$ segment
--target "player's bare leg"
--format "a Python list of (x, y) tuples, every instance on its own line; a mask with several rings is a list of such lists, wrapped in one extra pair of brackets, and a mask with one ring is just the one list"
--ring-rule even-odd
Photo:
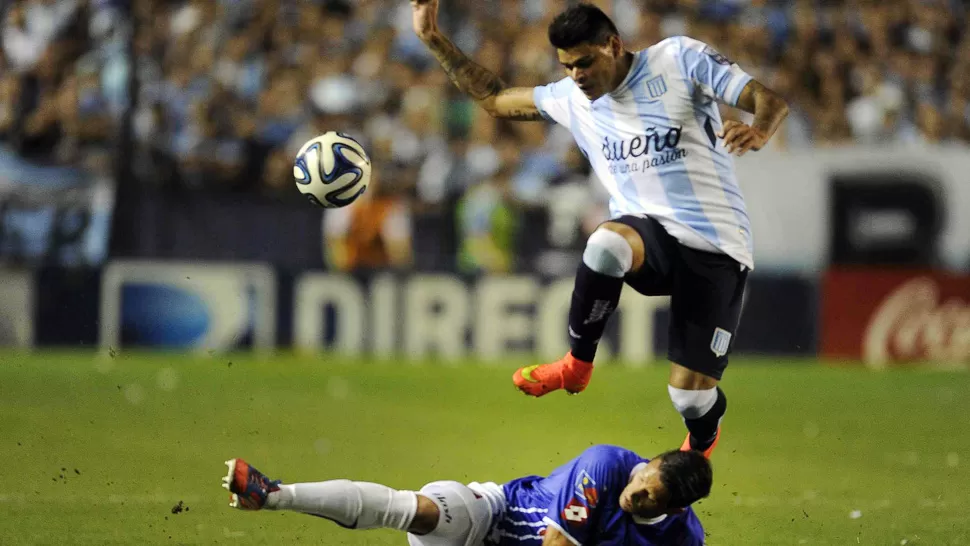
[(672, 362), (668, 388), (671, 399), (675, 407), (681, 415), (688, 430), (688, 434), (680, 450), (695, 450), (703, 452), (706, 457), (710, 457), (720, 437), (720, 423), (726, 411), (726, 397), (718, 385), (718, 380)]
[(569, 314), (569, 331), (571, 350), (565, 357), (553, 363), (530, 366), (517, 370), (513, 376), (513, 382), (520, 391), (536, 397), (561, 389), (577, 394), (585, 389), (591, 377), (596, 349), (608, 320), (618, 306), (625, 275), (639, 270), (645, 260), (645, 251), (643, 242), (636, 230), (624, 224), (608, 222), (599, 227), (589, 238), (576, 277)]

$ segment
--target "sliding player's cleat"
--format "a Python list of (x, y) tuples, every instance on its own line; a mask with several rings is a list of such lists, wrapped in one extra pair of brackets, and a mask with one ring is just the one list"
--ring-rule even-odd
[[(718, 427), (714, 440), (709, 447), (703, 450), (703, 454), (706, 458), (710, 459), (711, 455), (718, 443), (720, 436), (722, 428)], [(686, 438), (680, 449), (682, 451), (689, 451), (693, 449), (691, 445), (690, 439), (691, 437), (689, 432)]]
[(593, 364), (574, 358), (570, 352), (565, 357), (554, 363), (529, 366), (517, 370), (513, 375), (513, 381), (518, 390), (530, 396), (539, 397), (562, 388), (572, 395), (583, 391), (589, 383), (593, 369)]
[(230, 503), (230, 507), (246, 510), (260, 510), (265, 504), (269, 493), (279, 491), (280, 480), (271, 480), (259, 471), (241, 459), (232, 459), (226, 462), (228, 473), (222, 480), (224, 488), (228, 489), (232, 494)]

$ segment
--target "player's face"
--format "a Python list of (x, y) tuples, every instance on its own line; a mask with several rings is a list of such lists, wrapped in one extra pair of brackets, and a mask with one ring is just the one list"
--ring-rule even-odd
[(682, 510), (668, 508), (669, 495), (660, 478), (660, 458), (655, 458), (650, 461), (647, 466), (636, 473), (621, 493), (619, 503), (623, 511), (645, 518), (654, 518), (665, 514), (678, 512)]
[(612, 37), (606, 45), (583, 44), (567, 50), (561, 49), (557, 50), (559, 62), (589, 100), (593, 101), (612, 91), (616, 84), (617, 64), (622, 55), (622, 46), (618, 38)]

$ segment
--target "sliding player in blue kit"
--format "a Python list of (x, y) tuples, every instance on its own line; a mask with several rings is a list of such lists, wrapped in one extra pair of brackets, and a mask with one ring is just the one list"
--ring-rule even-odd
[(713, 477), (711, 464), (700, 452), (675, 450), (647, 459), (621, 447), (598, 445), (586, 449), (579, 456), (552, 471), (547, 477), (528, 476), (500, 485), (491, 482), (463, 484), (453, 481), (435, 481), (416, 491), (397, 490), (379, 484), (346, 480), (287, 484), (271, 480), (240, 458), (228, 461), (229, 471), (222, 484), (232, 492), (230, 506), (245, 510), (289, 510), (326, 518), (345, 528), (360, 530), (386, 528), (407, 532), (410, 546), (699, 546), (705, 543), (704, 529), (690, 505), (709, 495)]

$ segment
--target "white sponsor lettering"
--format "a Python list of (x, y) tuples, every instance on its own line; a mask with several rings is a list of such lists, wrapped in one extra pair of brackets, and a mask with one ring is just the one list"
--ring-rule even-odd
[(489, 359), (497, 359), (507, 354), (506, 347), (511, 344), (520, 346), (528, 342), (534, 329), (532, 317), (523, 311), (523, 302), (531, 303), (539, 287), (534, 279), (529, 277), (504, 276), (482, 279), (477, 286), (476, 308), (477, 314), (474, 330), (474, 342), (477, 355)]
[(327, 324), (324, 313), (326, 306), (332, 306), (335, 310), (333, 327), (336, 333), (330, 349), (347, 354), (358, 354), (362, 349), (366, 319), (363, 293), (354, 280), (348, 276), (308, 274), (300, 278), (294, 287), (294, 346), (299, 350), (314, 350), (320, 347)]
[(405, 308), (403, 314), (405, 318), (404, 344), (406, 353), (410, 356), (422, 356), (432, 354), (455, 358), (462, 356), (465, 351), (465, 336), (470, 315), (469, 294), (464, 284), (456, 278), (445, 276), (423, 276), (412, 279), (407, 285), (405, 292)]
[[(502, 359), (516, 353), (530, 352), (540, 360), (558, 359), (569, 350), (568, 313), (573, 279), (563, 279), (544, 286), (532, 276), (485, 277), (472, 286), (453, 276), (414, 275), (402, 281), (388, 275), (373, 279), (368, 286), (344, 275), (310, 273), (296, 281), (293, 326), (295, 347), (311, 351), (331, 350), (349, 354), (368, 354), (385, 357), (398, 355), (415, 358), (431, 355), (459, 358), (473, 357), (488, 360)], [(627, 290), (619, 306), (619, 357), (629, 366), (645, 366), (654, 360), (655, 313), (669, 307), (669, 297), (646, 297)], [(599, 345), (597, 360), (607, 361), (613, 358), (615, 348), (604, 338)]]

